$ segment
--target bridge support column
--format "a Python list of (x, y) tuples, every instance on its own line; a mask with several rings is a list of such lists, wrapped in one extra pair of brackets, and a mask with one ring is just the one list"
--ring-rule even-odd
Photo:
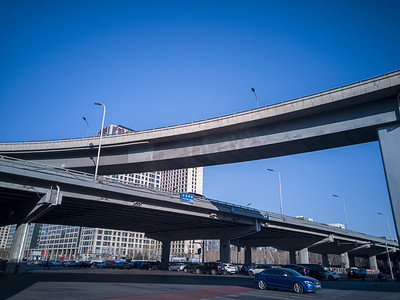
[(220, 261), (225, 263), (229, 263), (231, 262), (230, 259), (230, 240), (228, 239), (220, 239)]
[(161, 263), (161, 270), (168, 270), (169, 265), (170, 251), (171, 244), (171, 240), (162, 240), (162, 244)]
[(355, 256), (349, 256), (349, 262), (350, 266), (356, 266), (355, 260)]
[(370, 256), (369, 259), (369, 268), (374, 270), (376, 273), (378, 270), (377, 261), (376, 256)]
[(347, 251), (346, 253), (342, 253), (341, 256), (342, 263), (342, 267), (346, 269), (350, 268), (349, 257)]
[(25, 243), (27, 233), (28, 225), (27, 223), (17, 225), (14, 238), (10, 251), (9, 260), (7, 264), (6, 263), (6, 268), (5, 273), (24, 273), (26, 268), (26, 264), (22, 263)]
[(290, 264), (296, 264), (296, 251), (292, 250), (290, 251), (289, 252)]
[(328, 254), (322, 254), (322, 263), (325, 267), (329, 267), (330, 265), (329, 259), (328, 258)]
[(395, 271), (396, 270), (400, 270), (400, 267), (399, 260), (397, 257), (393, 259), (393, 263)]
[(244, 257), (245, 259), (245, 265), (251, 265), (252, 263), (252, 251), (250, 246), (246, 246), (245, 249)]
[[(395, 124), (390, 126), (378, 129), (378, 133), (381, 151), (386, 178), (388, 188), (389, 196), (391, 203), (393, 217), (398, 240), (400, 240), (400, 236), (399, 232), (400, 228), (400, 184), (399, 186), (400, 178), (400, 162), (399, 158), (400, 148), (400, 124)], [(400, 107), (400, 100), (398, 95), (398, 103)]]
[(299, 264), (303, 263), (308, 264), (309, 262), (309, 255), (308, 248), (305, 248), (303, 249), (299, 251), (298, 250), (299, 258)]

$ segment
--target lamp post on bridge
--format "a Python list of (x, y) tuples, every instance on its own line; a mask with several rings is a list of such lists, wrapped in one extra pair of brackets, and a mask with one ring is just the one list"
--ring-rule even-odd
[(343, 198), (338, 195), (334, 194), (331, 196), (336, 197), (342, 199), (343, 203), (344, 213), (345, 216), (346, 230), (348, 229), (347, 215), (346, 210), (344, 198)]
[(281, 176), (279, 172), (280, 171), (277, 171), (273, 169), (266, 169), (269, 171), (274, 172), (278, 174), (279, 180), (280, 196), (280, 209), (282, 219), (283, 217), (283, 212), (282, 195), (282, 189), (281, 180)]
[(88, 138), (89, 128), (89, 124), (86, 118), (84, 117), (82, 117), (85, 122), (86, 122), (87, 126), (87, 136)]
[(104, 125), (104, 121), (105, 117), (106, 109), (105, 105), (101, 103), (97, 103), (96, 101), (95, 105), (103, 106), (103, 115), (101, 128), (100, 133), (100, 139), (99, 144), (97, 157), (96, 164), (94, 180), (96, 181), (97, 179), (98, 168), (99, 164), (99, 160), (101, 147), (102, 137)]
[(258, 101), (256, 93), (254, 88), (251, 88), (251, 90), (254, 94), (256, 99), (257, 107), (258, 109)]

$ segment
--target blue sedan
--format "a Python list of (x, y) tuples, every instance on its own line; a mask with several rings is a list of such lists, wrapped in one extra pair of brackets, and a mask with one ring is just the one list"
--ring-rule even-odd
[(291, 269), (281, 268), (270, 268), (272, 269), (267, 269), (255, 275), (254, 281), (261, 290), (269, 289), (268, 288), (294, 291), (295, 293), (312, 292), (321, 289), (321, 285), (319, 281), (313, 278), (309, 277), (303, 276), (299, 273)]

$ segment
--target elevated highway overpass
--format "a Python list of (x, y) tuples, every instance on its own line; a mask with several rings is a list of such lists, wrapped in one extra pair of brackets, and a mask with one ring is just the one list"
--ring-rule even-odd
[[(204, 166), (260, 159), (312, 151), (379, 140), (397, 235), (399, 240), (400, 216), (400, 161), (397, 156), (400, 151), (400, 70), (355, 83), (307, 96), (242, 112), (201, 121), (155, 129), (139, 131), (122, 135), (106, 136), (103, 141), (98, 174), (114, 174)], [(0, 155), (41, 162), (45, 164), (94, 173), (99, 138), (92, 137), (77, 139), (13, 143), (0, 143)]]
[[(390, 126), (395, 128), (399, 121), (400, 70), (384, 75), (311, 95), (233, 114), (184, 124), (103, 137), (99, 168), (99, 174), (116, 174), (215, 165), (288, 155), (379, 140), (378, 128)], [(0, 155), (41, 162), (45, 164), (94, 173), (99, 140), (97, 136), (88, 138), (10, 143), (0, 142)]]
[[(395, 224), (398, 238), (400, 225), (400, 161), (397, 156), (400, 151), (400, 70), (309, 96), (226, 116), (185, 124), (112, 136), (106, 136), (103, 141), (98, 174), (126, 173), (214, 165), (294, 154), (378, 140), (380, 144)], [(74, 184), (70, 185), (61, 181), (59, 174), (47, 181), (47, 186), (36, 186), (36, 182), (42, 182), (38, 172), (24, 184), (17, 181), (25, 177), (16, 175), (16, 165), (12, 165), (8, 175), (1, 175), (3, 207), (7, 207), (6, 212), (2, 211), (2, 219), (8, 220), (22, 216), (21, 222), (39, 222), (86, 226), (86, 220), (91, 220), (90, 226), (95, 226), (100, 218), (103, 225), (115, 229), (122, 220), (129, 220), (121, 225), (128, 230), (145, 231), (149, 236), (167, 241), (173, 238), (182, 239), (189, 234), (193, 238), (207, 238), (208, 234), (215, 234), (215, 228), (220, 228), (221, 240), (230, 240), (238, 245), (273, 245), (278, 243), (270, 234), (287, 236), (286, 248), (290, 251), (306, 245), (293, 242), (293, 232), (312, 249), (323, 252), (324, 244), (332, 243), (338, 235), (330, 230), (323, 230), (315, 224), (303, 230), (291, 226), (288, 218), (281, 220), (272, 217), (265, 221), (262, 212), (251, 212), (243, 208), (230, 210), (232, 205), (226, 206), (207, 200), (203, 203), (204, 207), (179, 203), (179, 199), (152, 191), (152, 195), (137, 190), (135, 195), (125, 196), (110, 183), (86, 181), (84, 185)], [(54, 166), (61, 170), (65, 168), (94, 173), (98, 144), (98, 137), (50, 141), (10, 143), (0, 143), (0, 154)], [(158, 217), (154, 228), (147, 224), (143, 212), (148, 213), (153, 210)], [(377, 247), (365, 239), (364, 244), (353, 248), (362, 251)], [(16, 210), (18, 199), (24, 199), (26, 211)], [(186, 218), (182, 223), (168, 218), (176, 214)], [(354, 235), (344, 236), (341, 245), (350, 245), (348, 239), (354, 239)], [(114, 215), (121, 214), (120, 218), (113, 218), (104, 211), (113, 211)], [(39, 203), (31, 196), (35, 193), (41, 195)], [(200, 224), (204, 227), (190, 228), (193, 224)], [(62, 192), (63, 205), (58, 204)], [(24, 186), (35, 188), (29, 192)], [(222, 256), (228, 256), (227, 252), (222, 251)], [(380, 246), (384, 241), (376, 241)], [(134, 210), (125, 209), (127, 205)], [(135, 209), (141, 213), (133, 214)], [(343, 247), (333, 251), (340, 252)], [(101, 186), (107, 188), (97, 190)], [(174, 226), (181, 227), (177, 231)]]
[[(38, 163), (0, 156), (0, 225), (16, 224), (41, 223), (106, 228), (121, 230), (145, 232), (147, 236), (163, 242), (163, 262), (168, 263), (170, 241), (174, 240), (197, 239), (219, 239), (221, 243), (221, 261), (230, 261), (230, 244), (245, 248), (247, 262), (251, 262), (251, 247), (263, 247), (270, 246), (290, 252), (292, 263), (296, 262), (296, 251), (302, 253), (301, 259), (308, 260), (308, 251), (322, 254), (327, 264), (327, 254), (347, 254), (350, 258), (358, 256), (367, 257), (375, 257), (385, 252), (387, 244), (393, 257), (397, 258), (398, 252), (397, 242), (356, 232), (333, 227), (326, 225), (274, 214), (255, 209), (204, 198), (197, 198), (192, 202), (183, 202), (178, 194), (151, 189), (132, 184), (124, 184), (111, 179), (101, 177), (98, 181), (93, 181), (93, 175)], [(23, 229), (18, 232), (13, 251), (17, 255), (22, 243)]]

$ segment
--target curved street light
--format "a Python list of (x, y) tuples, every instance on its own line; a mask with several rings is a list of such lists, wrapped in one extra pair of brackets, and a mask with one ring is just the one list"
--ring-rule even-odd
[(103, 106), (103, 115), (101, 128), (100, 133), (100, 139), (99, 144), (97, 157), (96, 164), (94, 180), (96, 181), (97, 179), (98, 168), (99, 164), (99, 160), (101, 147), (102, 137), (104, 125), (104, 121), (105, 117), (106, 109), (105, 105), (101, 103), (97, 103), (96, 101), (95, 105)]
[(88, 138), (89, 128), (89, 124), (86, 118), (84, 117), (82, 117), (85, 122), (86, 122), (87, 126), (87, 136)]
[(282, 191), (281, 180), (281, 176), (279, 172), (273, 169), (267, 169), (268, 171), (275, 172), (278, 174), (279, 180), (280, 196), (280, 208), (281, 216), (283, 219), (283, 213), (282, 196)]
[(251, 89), (254, 94), (256, 99), (257, 107), (258, 109), (258, 101), (256, 93), (254, 88), (251, 88)]
[(346, 228), (347, 231), (348, 227), (347, 216), (345, 204), (344, 198), (343, 198), (338, 195), (333, 194), (332, 196), (335, 197), (342, 199), (343, 203), (344, 212), (345, 216)]

